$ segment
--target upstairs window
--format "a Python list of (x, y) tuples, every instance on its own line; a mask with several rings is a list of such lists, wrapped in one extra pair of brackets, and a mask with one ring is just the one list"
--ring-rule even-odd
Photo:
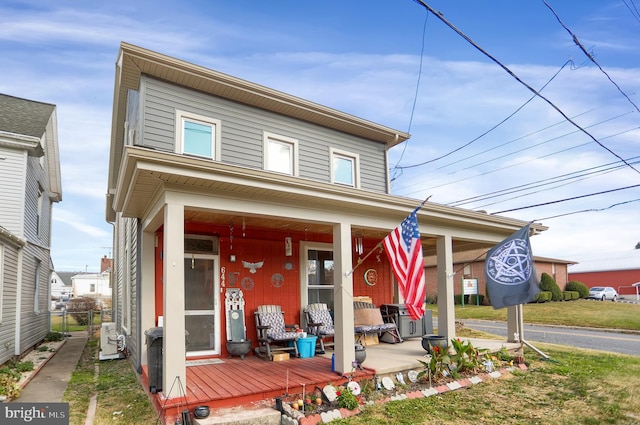
[(352, 187), (359, 187), (359, 159), (358, 155), (331, 149), (331, 175), (332, 183), (340, 184)]
[(263, 136), (264, 144), (264, 170), (272, 171), (294, 176), (298, 175), (297, 156), (298, 141), (295, 139), (266, 132), (265, 131)]
[(192, 155), (216, 160), (220, 160), (220, 121), (207, 117), (182, 111), (176, 111), (176, 152), (181, 154)]

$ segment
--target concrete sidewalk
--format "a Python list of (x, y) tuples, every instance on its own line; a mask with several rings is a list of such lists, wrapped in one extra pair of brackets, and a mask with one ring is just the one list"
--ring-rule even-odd
[(20, 397), (14, 400), (16, 402), (61, 402), (69, 381), (73, 372), (76, 368), (85, 346), (88, 338), (86, 330), (79, 332), (72, 332), (65, 344), (61, 346), (59, 350), (38, 372), (28, 384), (22, 389)]

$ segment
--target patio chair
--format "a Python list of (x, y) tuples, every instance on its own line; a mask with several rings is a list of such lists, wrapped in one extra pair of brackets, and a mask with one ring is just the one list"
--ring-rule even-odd
[(356, 338), (356, 342), (366, 346), (365, 339), (367, 334), (374, 334), (380, 337), (386, 333), (390, 337), (388, 342), (395, 343), (399, 343), (403, 342), (393, 316), (385, 314), (383, 319), (382, 311), (373, 304), (359, 301), (354, 301), (354, 331)]
[(323, 303), (316, 303), (312, 304), (309, 304), (304, 310), (307, 325), (308, 333), (317, 337), (317, 344), (319, 347), (318, 354), (325, 354), (325, 346), (330, 347), (334, 346), (334, 342), (332, 341), (324, 343), (324, 339), (327, 338), (333, 339), (334, 335), (334, 323), (327, 304)]
[(255, 351), (259, 356), (268, 358), (270, 361), (273, 357), (273, 351), (293, 351), (296, 358), (300, 356), (295, 342), (298, 335), (296, 331), (299, 325), (286, 325), (284, 319), (284, 313), (279, 305), (260, 305), (255, 312), (255, 316), (258, 339), (258, 346)]

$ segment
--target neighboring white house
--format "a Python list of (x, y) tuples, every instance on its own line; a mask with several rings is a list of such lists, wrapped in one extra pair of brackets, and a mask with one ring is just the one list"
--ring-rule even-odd
[(110, 280), (110, 271), (107, 270), (101, 273), (85, 273), (77, 274), (71, 277), (73, 290), (73, 298), (84, 297), (95, 298), (100, 301), (104, 302), (111, 299), (112, 294)]
[(50, 317), (47, 313), (50, 305), (50, 278), (52, 269), (51, 252), (51, 216), (53, 203), (62, 201), (61, 181), (57, 134), (56, 105), (0, 94), (0, 364), (25, 353), (45, 338), (50, 328)]
[(51, 282), (51, 300), (59, 300), (65, 298), (69, 298), (73, 293), (73, 286), (69, 278), (65, 278), (64, 274), (70, 274), (63, 272), (58, 273), (54, 270), (51, 275), (50, 284)]

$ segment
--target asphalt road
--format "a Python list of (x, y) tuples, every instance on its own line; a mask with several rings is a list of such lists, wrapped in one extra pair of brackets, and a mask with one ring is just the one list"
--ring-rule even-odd
[[(589, 328), (573, 328), (557, 326), (531, 325), (524, 323), (523, 339), (535, 347), (535, 342), (543, 342), (618, 353), (640, 356), (640, 332), (632, 333), (596, 330)], [(460, 321), (468, 328), (506, 337), (507, 333), (507, 322), (500, 322), (464, 319)]]

